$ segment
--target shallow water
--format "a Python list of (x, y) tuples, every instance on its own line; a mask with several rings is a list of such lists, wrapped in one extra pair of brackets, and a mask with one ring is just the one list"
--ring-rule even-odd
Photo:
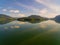
[(6, 24), (0, 24), (0, 45), (60, 45), (60, 24), (55, 22), (56, 21), (49, 20), (48, 21), (44, 21), (39, 23), (31, 23), (27, 22), (15, 21), (10, 22)]

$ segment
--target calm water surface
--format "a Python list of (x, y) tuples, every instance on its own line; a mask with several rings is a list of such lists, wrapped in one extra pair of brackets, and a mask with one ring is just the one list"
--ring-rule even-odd
[(60, 45), (60, 24), (55, 22), (56, 21), (49, 20), (48, 21), (44, 21), (39, 23), (31, 23), (27, 22), (15, 21), (10, 22), (6, 24), (0, 24), (0, 45)]

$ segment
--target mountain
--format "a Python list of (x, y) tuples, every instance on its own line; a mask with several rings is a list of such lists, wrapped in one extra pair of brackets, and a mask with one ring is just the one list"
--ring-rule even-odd
[(41, 17), (36, 15), (32, 15), (27, 18), (32, 18), (39, 19), (43, 17)]
[(55, 17), (54, 20), (59, 23), (60, 23), (60, 15), (59, 15)]
[(41, 19), (47, 19), (49, 18), (42, 17), (38, 15), (32, 15), (27, 18), (30, 18)]
[(38, 21), (42, 21), (47, 20), (47, 18), (36, 15), (31, 15), (31, 16), (19, 18), (16, 20), (23, 21), (34, 22)]
[(59, 15), (55, 17), (55, 18), (53, 19), (60, 20), (60, 15)]
[(14, 19), (15, 21), (15, 19), (11, 17), (4, 14), (0, 14), (0, 24), (2, 24), (13, 21)]

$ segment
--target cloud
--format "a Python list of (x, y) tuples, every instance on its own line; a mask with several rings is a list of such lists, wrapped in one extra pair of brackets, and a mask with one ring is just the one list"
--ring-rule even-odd
[[(54, 17), (59, 14), (60, 14), (60, 6), (54, 3), (53, 0), (35, 0), (37, 3), (42, 4), (45, 6), (46, 6), (47, 9), (43, 9), (40, 11), (43, 15), (46, 14), (45, 18), (46, 17), (50, 17), (50, 18)], [(48, 12), (47, 13), (47, 11), (48, 11)], [(43, 12), (45, 13), (42, 13)]]
[(20, 13), (20, 10), (14, 10), (3, 9), (1, 10), (5, 12), (16, 13)]
[(8, 10), (6, 9), (2, 9), (2, 11), (6, 12)]
[(9, 12), (11, 17), (26, 17), (26, 15), (25, 14), (21, 14), (20, 11), (21, 10), (17, 10), (9, 9), (11, 10), (6, 9), (2, 9), (2, 11), (7, 12)]
[(26, 17), (26, 15), (24, 14), (18, 14), (18, 18), (19, 16), (22, 17)]
[(33, 7), (35, 6), (30, 5), (32, 6), (28, 5), (27, 5), (17, 2), (16, 1), (16, 5), (26, 8), (26, 9), (34, 11), (38, 11), (40, 9)]
[(17, 10), (9, 10), (9, 12), (14, 13), (19, 13), (21, 11)]
[(55, 3), (51, 1), (53, 0), (34, 0), (37, 2), (46, 6), (51, 9), (55, 11), (59, 11), (60, 7), (59, 5), (53, 4)]
[(24, 14), (19, 13), (21, 14), (17, 13), (19, 14), (13, 14), (15, 13), (11, 14), (10, 16), (19, 18), (20, 17), (26, 17), (26, 15)]
[(52, 18), (58, 15), (59, 13), (60, 15), (60, 6), (55, 4), (54, 3), (52, 0), (36, 0), (34, 1), (40, 4), (42, 4), (47, 7), (42, 9), (36, 8), (33, 6), (27, 5), (17, 2), (16, 4), (19, 6), (21, 6), (29, 10), (32, 10), (33, 13), (31, 14), (38, 14), (36, 15), (40, 14), (38, 15), (45, 17)]
[(45, 8), (41, 10), (40, 9), (40, 14), (43, 15), (44, 15), (49, 11)]
[(57, 14), (53, 12), (48, 12), (50, 11), (46, 8), (43, 8), (45, 9), (41, 9), (39, 12), (39, 15), (44, 16), (42, 17), (52, 18), (56, 16)]

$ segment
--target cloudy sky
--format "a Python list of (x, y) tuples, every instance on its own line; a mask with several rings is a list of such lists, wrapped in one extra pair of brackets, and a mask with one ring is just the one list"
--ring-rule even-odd
[(39, 15), (43, 17), (53, 18), (54, 17), (58, 15), (60, 15), (60, 0), (0, 0), (0, 14), (6, 14), (13, 17), (23, 17), (31, 15)]

